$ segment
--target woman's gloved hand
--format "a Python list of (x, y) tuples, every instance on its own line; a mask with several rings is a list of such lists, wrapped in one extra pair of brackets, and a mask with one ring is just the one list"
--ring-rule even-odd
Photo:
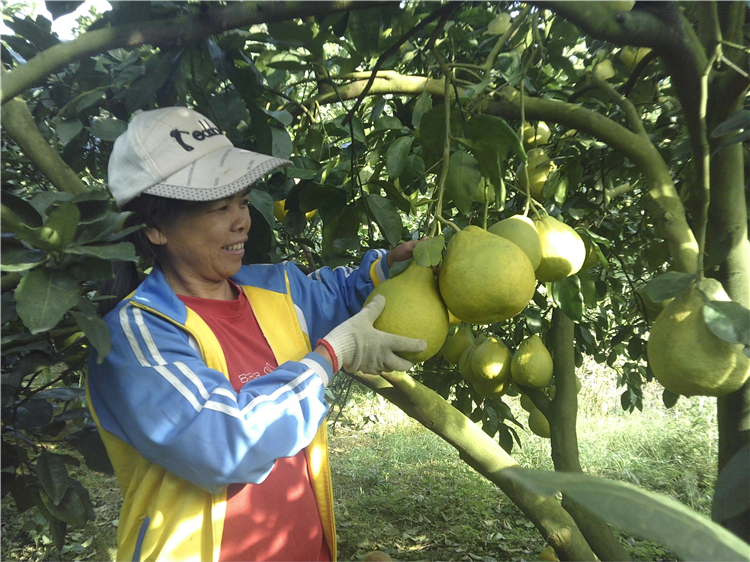
[(349, 372), (362, 371), (369, 374), (379, 374), (385, 371), (405, 371), (412, 367), (411, 362), (397, 355), (396, 352), (420, 352), (427, 348), (427, 342), (423, 340), (394, 335), (375, 329), (372, 325), (385, 307), (386, 299), (382, 295), (378, 295), (358, 313), (332, 330), (323, 339), (334, 352), (339, 365)]

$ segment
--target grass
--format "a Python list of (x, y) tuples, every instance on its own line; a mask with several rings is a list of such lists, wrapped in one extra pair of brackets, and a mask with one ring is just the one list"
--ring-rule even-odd
[[(340, 560), (361, 560), (368, 551), (383, 550), (398, 560), (492, 561), (507, 560), (534, 560), (546, 545), (540, 534), (519, 510), (498, 489), (462, 462), (453, 448), (386, 401), (362, 388), (356, 386), (330, 434), (330, 441)], [(661, 403), (659, 385), (649, 385), (644, 391), (644, 412), (622, 412), (614, 375), (588, 366), (583, 376), (579, 407), (578, 435), (581, 463), (588, 473), (631, 483), (675, 498), (697, 511), (709, 516), (716, 471), (716, 448), (715, 399), (683, 398), (669, 411)], [(116, 527), (121, 496), (115, 479), (79, 468), (71, 471), (91, 493), (98, 519), (81, 529), (69, 529), (67, 549), (59, 554), (50, 544), (34, 509), (17, 516), (11, 498), (2, 500), (2, 548), (0, 556), (3, 560), (114, 560)], [(519, 429), (521, 446), (515, 446), (512, 454), (524, 467), (552, 469), (549, 441)], [(654, 544), (621, 534), (620, 538), (635, 560), (674, 560), (674, 556)], [(506, 400), (517, 419), (525, 424), (526, 415), (514, 397)]]

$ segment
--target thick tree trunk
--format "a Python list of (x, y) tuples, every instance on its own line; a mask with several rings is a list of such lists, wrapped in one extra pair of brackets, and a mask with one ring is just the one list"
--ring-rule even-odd
[[(750, 244), (748, 237), (742, 148), (740, 144), (735, 144), (720, 151), (713, 157), (711, 165), (711, 201), (709, 209), (709, 225), (707, 231), (709, 247), (717, 247), (726, 244), (730, 248), (726, 258), (715, 273), (731, 298), (746, 307), (750, 307)], [(750, 380), (741, 389), (727, 396), (718, 399), (719, 460), (718, 465), (720, 471), (744, 445), (750, 442)], [(750, 511), (721, 523), (744, 540), (750, 542)]]
[(457, 449), (462, 460), (499, 487), (509, 498), (535, 525), (547, 542), (554, 548), (561, 560), (596, 560), (595, 555), (572, 518), (553, 497), (533, 494), (502, 474), (504, 468), (519, 465), (496, 441), (491, 438), (474, 423), (433, 391), (415, 381), (404, 373), (390, 373), (381, 376), (358, 374), (355, 378), (396, 405), (413, 418)]
[[(577, 416), (577, 391), (574, 354), (574, 322), (559, 309), (553, 311), (551, 343), (554, 366), (554, 375), (556, 392), (551, 404), (549, 416), (551, 435), (552, 457), (556, 471), (582, 472), (579, 457), (576, 426)], [(597, 516), (588, 511), (564, 494), (562, 505), (571, 515), (593, 550), (602, 561), (630, 560), (629, 555), (615, 536), (607, 523)]]

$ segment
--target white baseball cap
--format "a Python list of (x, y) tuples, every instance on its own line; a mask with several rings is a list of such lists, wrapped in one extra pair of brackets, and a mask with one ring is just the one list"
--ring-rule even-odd
[(276, 167), (292, 165), (290, 161), (234, 147), (230, 140), (206, 117), (186, 107), (169, 107), (139, 112), (133, 116), (126, 131), (116, 139), (108, 164), (108, 185), (117, 205), (121, 207), (142, 193), (183, 200), (206, 201), (221, 199), (235, 194), (249, 186)]

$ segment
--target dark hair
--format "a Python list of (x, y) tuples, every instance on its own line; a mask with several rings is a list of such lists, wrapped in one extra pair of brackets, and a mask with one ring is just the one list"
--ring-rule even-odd
[[(140, 228), (127, 236), (126, 240), (134, 244), (136, 253), (140, 259), (140, 263), (117, 261), (112, 263), (114, 278), (100, 283), (99, 288), (100, 295), (115, 297), (100, 300), (99, 311), (103, 315), (113, 309), (117, 303), (133, 291), (142, 280), (138, 270), (138, 264), (142, 270), (154, 265), (164, 264), (168, 258), (163, 246), (152, 244), (146, 235), (145, 228)], [(148, 194), (142, 194), (123, 206), (121, 210), (131, 212), (124, 225), (126, 228), (139, 225), (156, 229), (163, 232), (167, 231), (185, 217), (212, 202), (170, 199)]]

